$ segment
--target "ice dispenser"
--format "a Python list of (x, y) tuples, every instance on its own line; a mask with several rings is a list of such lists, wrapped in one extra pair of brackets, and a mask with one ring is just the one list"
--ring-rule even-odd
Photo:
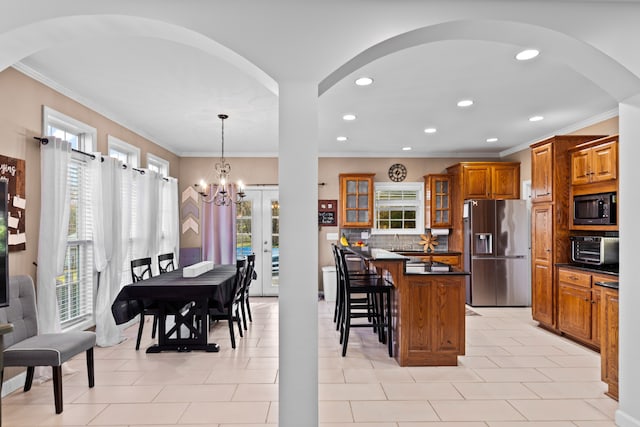
[(489, 255), (493, 254), (492, 245), (492, 233), (475, 233), (475, 242), (474, 240), (475, 255)]

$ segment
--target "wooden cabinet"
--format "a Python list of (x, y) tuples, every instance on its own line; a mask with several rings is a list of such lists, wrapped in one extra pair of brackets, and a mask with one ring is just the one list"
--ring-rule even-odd
[(534, 319), (549, 329), (556, 329), (557, 290), (554, 266), (557, 263), (568, 263), (570, 251), (569, 231), (571, 222), (570, 213), (571, 200), (570, 191), (571, 160), (570, 150), (583, 143), (603, 137), (595, 135), (579, 135), (575, 136), (555, 136), (531, 145), (532, 229), (532, 274), (531, 278), (532, 294), (532, 314)]
[(601, 291), (602, 298), (600, 311), (601, 315), (600, 333), (601, 335), (601, 373), (602, 381), (608, 384), (608, 391), (606, 394), (617, 400), (618, 398), (618, 364), (619, 342), (619, 303), (618, 290), (603, 287)]
[(555, 327), (555, 304), (553, 280), (553, 211), (553, 206), (549, 203), (537, 204), (532, 206), (532, 221), (531, 225), (532, 229), (531, 251), (532, 255), (532, 313), (533, 319), (548, 327)]
[(553, 151), (553, 143), (549, 142), (531, 149), (531, 167), (532, 177), (531, 196), (532, 202), (552, 202), (552, 193), (553, 161), (552, 157)]
[(442, 254), (434, 253), (423, 253), (417, 254), (413, 252), (400, 252), (401, 255), (409, 256), (413, 258), (419, 258), (423, 262), (437, 262), (460, 268), (461, 266), (461, 253), (446, 253)]
[(373, 180), (374, 174), (340, 174), (340, 204), (341, 208), (340, 223), (340, 227), (350, 227), (371, 228), (373, 225)]
[(609, 181), (613, 181), (617, 179), (617, 167), (618, 163), (617, 146), (617, 135), (613, 139), (609, 138), (590, 143), (571, 153), (571, 185), (581, 185)]
[(464, 199), (515, 199), (519, 198), (520, 177), (520, 164), (516, 162), (464, 162), (446, 169), (448, 172), (461, 174), (461, 186), (462, 194)]
[(433, 174), (425, 176), (425, 224), (426, 228), (450, 228), (452, 224), (451, 219), (451, 202), (450, 198), (451, 184), (451, 176), (444, 174)]
[(617, 277), (581, 271), (567, 267), (559, 267), (558, 272), (558, 330), (563, 333), (581, 341), (597, 349), (601, 349), (601, 323), (603, 319), (602, 312), (602, 288), (594, 284), (600, 282), (617, 281)]

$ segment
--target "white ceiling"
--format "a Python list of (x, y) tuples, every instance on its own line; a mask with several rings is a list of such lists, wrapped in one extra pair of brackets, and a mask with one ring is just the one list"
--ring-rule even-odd
[[(491, 41), (449, 40), (404, 49), (373, 61), (346, 77), (321, 95), (319, 101), (319, 152), (321, 156), (497, 156), (553, 134), (568, 131), (596, 120), (615, 115), (618, 103), (614, 98), (581, 74), (542, 52), (538, 58), (521, 63), (513, 58), (522, 46)], [(278, 97), (272, 91), (228, 61), (197, 48), (161, 38), (127, 35), (83, 39), (50, 46), (26, 57), (15, 67), (39, 78), (48, 84), (180, 156), (219, 154), (220, 124), (217, 114), (226, 112), (230, 117), (225, 123), (225, 148), (230, 156), (261, 156), (278, 155)], [(364, 75), (374, 78), (373, 86), (356, 87), (353, 80)], [(469, 97), (476, 103), (467, 109), (457, 107), (456, 102)], [(357, 114), (357, 120), (347, 123), (340, 118), (346, 113)], [(527, 121), (532, 115), (543, 115), (545, 120), (535, 123)], [(422, 131), (427, 127), (436, 127), (438, 132), (428, 135)], [(338, 135), (348, 136), (348, 142), (335, 141)], [(498, 137), (498, 142), (486, 143), (488, 137)], [(400, 150), (406, 146), (413, 147), (410, 152)]]

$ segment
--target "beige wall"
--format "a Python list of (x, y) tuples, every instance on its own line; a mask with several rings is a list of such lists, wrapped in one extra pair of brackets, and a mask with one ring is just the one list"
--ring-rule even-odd
[(25, 224), (27, 239), (25, 251), (11, 252), (9, 258), (9, 270), (11, 275), (27, 274), (36, 279), (36, 268), (34, 263), (37, 259), (40, 213), (40, 157), (39, 144), (32, 138), (42, 136), (42, 106), (45, 105), (96, 128), (98, 134), (97, 149), (103, 153), (107, 152), (107, 135), (110, 134), (141, 149), (141, 166), (146, 167), (146, 154), (151, 153), (170, 161), (170, 174), (177, 177), (181, 171), (179, 157), (159, 146), (110, 120), (30, 78), (12, 68), (8, 68), (0, 73), (0, 154), (26, 160), (26, 193), (27, 203)]

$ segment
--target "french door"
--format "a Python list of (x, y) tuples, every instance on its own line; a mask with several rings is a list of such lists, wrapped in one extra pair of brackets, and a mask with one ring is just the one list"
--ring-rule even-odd
[(254, 252), (256, 255), (256, 267), (257, 279), (251, 284), (250, 295), (257, 296), (277, 296), (279, 287), (279, 204), (277, 187), (247, 187), (245, 191), (246, 197), (238, 206), (237, 215), (237, 253), (239, 257)]

